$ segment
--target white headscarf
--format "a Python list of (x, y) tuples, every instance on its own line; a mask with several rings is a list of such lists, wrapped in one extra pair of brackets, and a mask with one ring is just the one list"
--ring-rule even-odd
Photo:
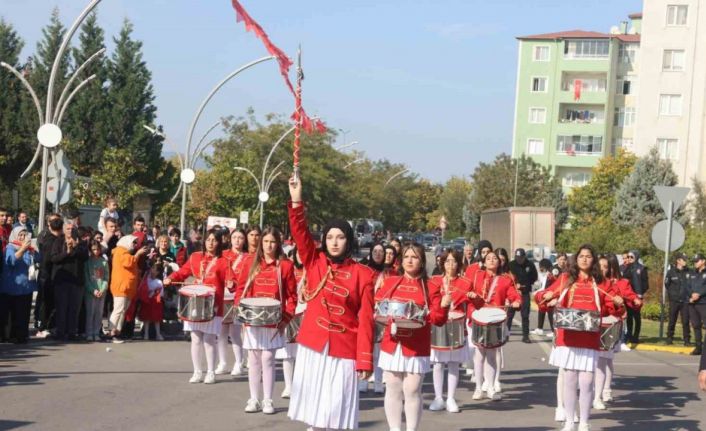
[(18, 227), (13, 228), (10, 235), (8, 240), (10, 243), (18, 241), (20, 232), (27, 232), (27, 231), (26, 227), (20, 226), (16, 226)]
[(125, 235), (119, 239), (116, 246), (119, 247), (127, 249), (131, 254), (134, 250), (134, 244), (136, 240), (137, 242), (137, 237), (133, 235)]

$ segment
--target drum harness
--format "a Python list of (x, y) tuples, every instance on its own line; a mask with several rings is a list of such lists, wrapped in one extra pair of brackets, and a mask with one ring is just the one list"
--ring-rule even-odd
[[(258, 266), (251, 276), (249, 276), (242, 294), (240, 299), (245, 298), (255, 278), (260, 271), (260, 267)], [(277, 279), (279, 294), (279, 298), (283, 307), (283, 293), (281, 277), (281, 270), (278, 259), (275, 263), (277, 274)], [(267, 310), (262, 310), (257, 315), (243, 316), (251, 319), (258, 319), (264, 316)], [(239, 314), (242, 315), (242, 314), (239, 310)], [(275, 332), (275, 336), (277, 335)]]
[[(429, 313), (428, 299), (428, 295), (424, 278), (420, 276), (424, 299), (424, 308), (422, 311), (425, 316)], [(405, 276), (401, 276), (399, 279), (391, 289), (384, 299), (392, 299), (392, 296), (404, 279)], [(397, 326), (393, 318), (389, 316), (388, 321), (388, 325), (390, 325), (390, 332), (393, 337), (397, 334)], [(415, 302), (410, 300), (407, 302)]]

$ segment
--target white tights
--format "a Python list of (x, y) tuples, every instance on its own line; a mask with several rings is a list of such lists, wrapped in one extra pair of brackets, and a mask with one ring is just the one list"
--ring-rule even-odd
[(476, 345), (474, 356), (474, 372), (476, 380), (476, 389), (482, 388), (484, 379), (488, 381), (489, 388), (492, 388), (495, 382), (497, 365), (497, 348), (487, 349)]
[(557, 408), (562, 409), (564, 408), (564, 399), (563, 395), (564, 389), (564, 369), (559, 367), (556, 386), (557, 398)]
[[(272, 399), (272, 394), (274, 389), (275, 377), (275, 349), (268, 350), (248, 350), (248, 377), (250, 393), (250, 398), (255, 400), (266, 399)], [(260, 398), (260, 390), (261, 386), (263, 390), (263, 398)]]
[(217, 346), (215, 334), (207, 334), (201, 331), (191, 331), (191, 354), (194, 371), (203, 371), (203, 365), (200, 351), (205, 350), (206, 359), (208, 372), (214, 372), (215, 361)]
[[(455, 393), (459, 379), (459, 362), (450, 362), (447, 364), (448, 370), (448, 380), (447, 399), (455, 399)], [(444, 363), (435, 363), (433, 367), (433, 381), (435, 394), (435, 398), (439, 399), (443, 397), (444, 369)]]
[(222, 325), (221, 332), (218, 338), (218, 348), (219, 362), (222, 364), (227, 364), (228, 337), (230, 337), (233, 352), (235, 359), (235, 365), (242, 365), (243, 360), (241, 332), (242, 326), (239, 324), (232, 323), (234, 324), (226, 324)]
[(285, 389), (291, 392), (291, 388), (293, 379), (295, 360), (294, 358), (290, 358), (286, 359), (283, 359), (282, 365), (283, 369), (284, 381), (285, 385)]
[(594, 395), (595, 399), (600, 399), (604, 391), (611, 389), (613, 370), (614, 367), (612, 358), (599, 357), (597, 364), (595, 376), (595, 391)]
[(422, 410), (423, 405), (421, 391), (424, 374), (384, 371), (384, 379), (386, 386), (384, 405), (386, 417), (388, 422), (389, 428), (394, 429), (394, 428), (401, 429), (403, 408), (406, 420), (407, 430), (416, 430), (421, 420)]
[(574, 417), (573, 413), (575, 410), (577, 398), (577, 390), (578, 392), (579, 414), (580, 423), (588, 423), (593, 396), (593, 372), (569, 370), (564, 370), (564, 387), (563, 398), (565, 409), (567, 422), (574, 423)]

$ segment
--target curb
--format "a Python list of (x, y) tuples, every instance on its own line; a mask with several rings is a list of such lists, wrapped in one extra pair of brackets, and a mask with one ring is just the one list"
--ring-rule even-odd
[(671, 346), (651, 344), (645, 344), (641, 343), (636, 345), (629, 345), (633, 350), (642, 351), (660, 352), (677, 354), (686, 355), (690, 355), (694, 348), (692, 347), (685, 347)]

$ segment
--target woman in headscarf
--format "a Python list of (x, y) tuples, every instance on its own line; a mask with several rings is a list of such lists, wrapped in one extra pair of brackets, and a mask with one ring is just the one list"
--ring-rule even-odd
[(12, 229), (3, 258), (2, 276), (0, 280), (0, 322), (6, 322), (9, 315), (11, 323), (11, 330), (10, 337), (16, 344), (23, 344), (27, 342), (29, 337), (29, 323), (33, 292), (37, 291), (37, 269), (35, 265), (39, 259), (37, 252), (31, 246), (31, 236), (25, 227), (19, 226)]
[(147, 247), (141, 247), (137, 248), (138, 241), (138, 237), (131, 235), (126, 235), (119, 239), (116, 246), (112, 252), (112, 261), (110, 283), (110, 290), (113, 296), (113, 310), (110, 317), (111, 331), (111, 335), (115, 344), (124, 342), (119, 337), (123, 328), (127, 312), (130, 307), (131, 301), (136, 297), (140, 274), (139, 263), (139, 258), (147, 253)]
[(373, 369), (372, 357), (374, 324), (373, 319), (373, 270), (352, 260), (354, 235), (352, 227), (345, 220), (333, 219), (324, 226), (321, 250), (317, 249), (308, 227), (302, 193), (302, 181), (293, 177), (289, 181), (290, 198), (289, 209), (290, 228), (306, 272), (306, 283), (302, 289), (302, 298), (307, 303), (297, 340), (299, 344), (294, 373), (288, 416), (292, 419), (306, 423), (314, 430), (333, 429), (354, 429), (358, 427), (359, 397), (357, 379), (368, 379)]

